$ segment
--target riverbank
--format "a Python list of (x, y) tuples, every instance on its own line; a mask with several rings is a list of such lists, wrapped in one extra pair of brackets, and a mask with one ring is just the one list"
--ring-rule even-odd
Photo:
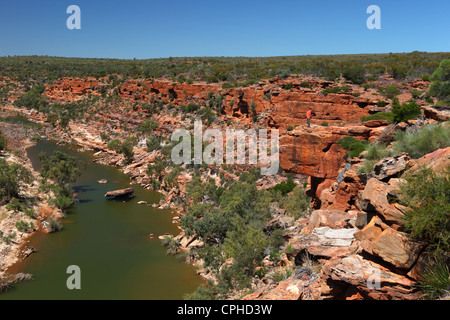
[[(0, 157), (6, 161), (9, 165), (13, 164), (17, 164), (22, 166), (31, 173), (31, 183), (22, 186), (20, 196), (22, 201), (26, 202), (27, 207), (25, 212), (16, 208), (10, 204), (0, 206), (0, 229), (1, 233), (0, 242), (0, 277), (3, 277), (13, 265), (26, 259), (29, 255), (34, 253), (34, 248), (29, 246), (29, 240), (31, 236), (37, 232), (44, 232), (48, 233), (49, 229), (45, 226), (44, 221), (50, 218), (58, 221), (64, 217), (64, 213), (60, 210), (49, 205), (52, 193), (41, 192), (40, 187), (41, 175), (34, 169), (30, 160), (27, 156), (27, 149), (35, 145), (36, 142), (30, 139), (31, 136), (38, 135), (36, 128), (25, 128), (23, 124), (17, 123), (2, 122), (1, 131), (8, 141), (7, 150), (0, 153)], [(18, 224), (23, 222), (33, 227), (25, 229), (18, 228)], [(13, 117), (16, 115), (6, 112), (1, 112), (1, 117)]]

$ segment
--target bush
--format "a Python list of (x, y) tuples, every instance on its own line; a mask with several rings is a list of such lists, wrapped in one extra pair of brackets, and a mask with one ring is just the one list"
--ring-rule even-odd
[(302, 186), (298, 186), (286, 197), (288, 198), (283, 201), (282, 206), (286, 210), (286, 214), (297, 219), (305, 215), (306, 210), (309, 206), (310, 200), (306, 195), (306, 191)]
[(393, 115), (393, 121), (396, 122), (405, 122), (412, 119), (416, 119), (421, 112), (420, 106), (416, 104), (416, 103), (413, 99), (408, 102), (403, 104), (400, 104), (397, 98), (394, 98), (392, 102), (392, 106), (391, 111)]
[(22, 95), (13, 104), (18, 107), (24, 107), (30, 109), (36, 109), (42, 111), (47, 107), (48, 103), (46, 97), (42, 96), (42, 94), (45, 90), (45, 85), (36, 85), (32, 87), (32, 88)]
[(58, 221), (57, 221), (51, 217), (46, 221), (49, 223), (49, 224), (51, 232), (55, 232), (60, 231), (63, 227), (62, 223)]
[(15, 225), (18, 230), (18, 231), (25, 232), (29, 232), (33, 230), (34, 228), (34, 226), (33, 222), (30, 222), (28, 223), (22, 220), (17, 222), (16, 221)]
[(13, 197), (19, 198), (19, 194), (25, 184), (31, 183), (32, 179), (32, 174), (28, 169), (17, 163), (8, 164), (4, 159), (0, 158), (0, 204), (6, 202), (10, 201)]
[(385, 103), (387, 102), (383, 100), (379, 100), (377, 103), (377, 106), (383, 108), (381, 107), (385, 107), (387, 103)]
[(401, 177), (406, 181), (401, 187), (401, 201), (411, 209), (405, 213), (404, 220), (404, 227), (406, 231), (410, 233), (413, 238), (428, 244), (428, 248), (435, 256), (439, 257), (450, 249), (450, 179), (450, 167), (447, 167), (445, 171), (439, 174), (428, 168), (422, 168), (415, 172), (405, 174)]
[(341, 86), (337, 86), (335, 87), (329, 87), (322, 91), (322, 94), (327, 95), (330, 93), (340, 93), (341, 91), (344, 92), (348, 92), (349, 90), (348, 86), (344, 86), (340, 87)]
[(380, 88), (379, 91), (386, 97), (390, 99), (392, 99), (396, 96), (400, 94), (400, 90), (398, 89), (396, 85), (391, 85), (384, 88)]
[(356, 84), (362, 84), (365, 80), (365, 69), (362, 65), (358, 64), (355, 64), (343, 70), (343, 77), (347, 80), (348, 80)]
[(414, 99), (418, 99), (422, 94), (423, 92), (419, 90), (414, 88), (411, 92), (412, 96)]
[(436, 97), (445, 104), (450, 104), (450, 59), (446, 59), (441, 62), (439, 67), (435, 70), (431, 77), (432, 83), (428, 91), (429, 95)]
[(361, 120), (363, 123), (370, 120), (388, 120), (389, 122), (393, 122), (394, 117), (392, 112), (377, 112), (379, 113), (370, 114), (372, 115), (362, 117)]
[(420, 291), (424, 293), (423, 298), (433, 300), (449, 294), (450, 282), (450, 275), (448, 265), (441, 259), (437, 261), (432, 265), (429, 265), (424, 273), (420, 275), (418, 287)]
[(284, 85), (283, 88), (283, 89), (288, 90), (293, 88), (293, 84), (292, 83), (288, 83)]
[(5, 137), (3, 136), (1, 132), (0, 133), (0, 151), (2, 151), (6, 149), (7, 147), (7, 141)]
[(399, 131), (395, 136), (396, 141), (393, 146), (393, 148), (396, 153), (407, 152), (412, 158), (417, 159), (438, 149), (450, 146), (450, 126), (439, 124), (437, 125), (428, 125), (416, 131)]
[(59, 195), (59, 196), (52, 200), (50, 202), (58, 208), (64, 211), (65, 210), (69, 208), (74, 204), (74, 200), (70, 197), (65, 196), (63, 195)]
[(288, 180), (286, 182), (284, 181), (274, 186), (271, 190), (276, 191), (280, 191), (283, 196), (286, 195), (292, 191), (297, 186), (289, 177)]
[(124, 163), (126, 164), (130, 163), (133, 159), (134, 155), (133, 144), (130, 140), (127, 139), (126, 141), (122, 142), (118, 139), (113, 139), (115, 140), (110, 141), (107, 146), (108, 148), (109, 149), (122, 154), (124, 155)]
[(353, 137), (348, 136), (348, 137), (341, 138), (338, 142), (338, 144), (345, 150), (346, 150), (350, 151), (346, 153), (346, 156), (353, 157), (358, 157), (360, 153), (367, 149), (368, 143), (367, 141), (361, 141)]

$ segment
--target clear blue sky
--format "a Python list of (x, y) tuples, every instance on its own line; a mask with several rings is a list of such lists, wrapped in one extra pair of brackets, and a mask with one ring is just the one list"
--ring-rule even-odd
[[(52, 56), (138, 59), (166, 57), (203, 56), (266, 56), (322, 54), (376, 53), (421, 51), (436, 52), (450, 52), (450, 0), (325, 0), (317, 1), (215, 0), (129, 0), (125, 1), (111, 0), (0, 0), (0, 56), (13, 55), (48, 55)], [(67, 7), (74, 4), (81, 8), (81, 30), (70, 30), (66, 28)], [(381, 8), (381, 30), (370, 30), (366, 27), (367, 7), (374, 4)]]

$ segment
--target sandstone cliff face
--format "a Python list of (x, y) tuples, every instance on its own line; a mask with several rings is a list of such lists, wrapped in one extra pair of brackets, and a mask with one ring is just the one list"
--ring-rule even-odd
[[(352, 91), (337, 94), (331, 93), (327, 95), (321, 94), (322, 89), (329, 87), (333, 82), (314, 79), (307, 82), (311, 88), (300, 87), (300, 79), (293, 79), (263, 81), (252, 86), (235, 88), (223, 89), (220, 84), (197, 83), (189, 84), (181, 84), (166, 80), (127, 80), (117, 86), (118, 95), (122, 98), (140, 102), (147, 102), (154, 96), (178, 106), (191, 102), (201, 103), (209, 100), (211, 94), (223, 96), (223, 107), (221, 111), (227, 118), (250, 122), (252, 115), (251, 104), (255, 105), (255, 112), (265, 115), (265, 121), (268, 126), (284, 129), (288, 126), (294, 126), (306, 123), (306, 109), (311, 108), (313, 116), (312, 123), (319, 124), (324, 121), (334, 124), (348, 122), (359, 122), (361, 117), (369, 114), (371, 108), (378, 101), (365, 97), (356, 97), (352, 95)], [(81, 96), (89, 94), (99, 95), (101, 90), (107, 90), (108, 86), (106, 82), (93, 78), (84, 79), (68, 78), (60, 78), (55, 84), (47, 86), (45, 94), (53, 100), (61, 102), (69, 102), (79, 100)], [(287, 84), (292, 84), (292, 88), (288, 90), (282, 88)], [(354, 87), (355, 93), (361, 91), (359, 87)]]

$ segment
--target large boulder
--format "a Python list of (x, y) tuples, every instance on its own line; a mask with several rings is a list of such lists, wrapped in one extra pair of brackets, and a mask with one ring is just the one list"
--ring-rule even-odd
[(362, 210), (368, 212), (372, 212), (381, 215), (384, 219), (386, 221), (393, 224), (401, 225), (402, 221), (403, 213), (388, 202), (387, 195), (387, 184), (375, 178), (370, 178), (363, 192), (361, 193), (360, 202)]
[(406, 153), (402, 153), (393, 157), (384, 158), (375, 164), (373, 169), (374, 173), (374, 177), (375, 177), (379, 180), (383, 180), (388, 179), (392, 177), (398, 177), (407, 167), (411, 159)]
[(343, 211), (337, 210), (314, 210), (311, 214), (307, 228), (301, 232), (306, 233), (310, 230), (311, 233), (315, 228), (324, 227), (329, 227), (334, 229), (347, 227), (349, 219), (354, 217), (354, 215), (348, 213)]
[(426, 167), (431, 169), (435, 172), (443, 172), (450, 164), (450, 147), (446, 147), (448, 148), (439, 149), (424, 156), (415, 161), (414, 164), (408, 171), (414, 171), (420, 169), (418, 168)]
[(395, 230), (384, 223), (377, 217), (373, 217), (369, 224), (359, 231), (354, 234), (355, 238), (360, 241), (360, 244), (364, 251), (380, 258), (398, 268), (403, 269), (410, 269), (416, 261), (424, 245), (412, 240), (407, 234)]
[(418, 294), (414, 292), (414, 286), (415, 282), (406, 277), (392, 272), (386, 268), (371, 261), (363, 259), (360, 255), (353, 254), (343, 258), (337, 257), (331, 259), (323, 265), (322, 270), (324, 277), (341, 284), (345, 284), (349, 287), (356, 288), (362, 295), (365, 299), (388, 300), (415, 300), (419, 298)]
[(286, 252), (289, 255), (301, 259), (303, 254), (307, 253), (313, 256), (328, 258), (338, 255), (344, 255), (348, 253), (352, 244), (355, 239), (353, 234), (359, 230), (357, 228), (339, 229), (333, 229), (329, 227), (319, 227), (321, 228), (316, 228), (309, 234), (298, 234), (289, 240), (288, 246), (291, 250)]

